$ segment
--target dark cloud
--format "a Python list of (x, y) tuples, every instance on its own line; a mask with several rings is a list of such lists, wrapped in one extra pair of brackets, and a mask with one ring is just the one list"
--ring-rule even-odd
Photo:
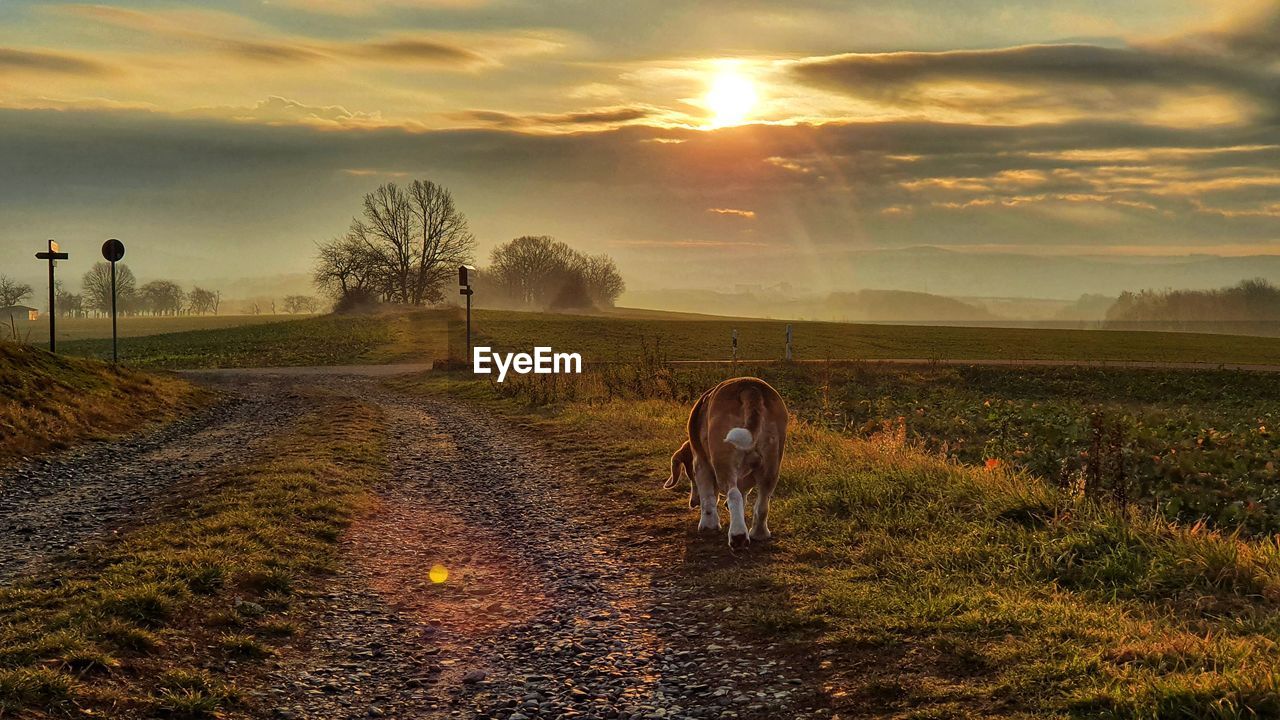
[(347, 50), (350, 54), (389, 62), (422, 63), (455, 66), (482, 65), (491, 62), (484, 56), (464, 47), (426, 39), (403, 38), (352, 45)]
[(472, 110), (450, 115), (454, 119), (464, 121), (476, 121), (497, 127), (514, 128), (540, 126), (568, 126), (619, 123), (643, 119), (653, 115), (652, 109), (643, 107), (625, 106), (555, 114), (520, 114), (486, 110)]
[(77, 75), (103, 75), (110, 71), (109, 67), (99, 62), (71, 55), (46, 51), (33, 51), (8, 48), (0, 48), (0, 73), (16, 71), (44, 72)]
[[(794, 77), (804, 83), (857, 96), (908, 96), (929, 83), (955, 80), (1009, 84), (1047, 95), (1064, 85), (1089, 86), (1113, 91), (1142, 86), (1178, 91), (1197, 86), (1208, 86), (1248, 95), (1270, 107), (1280, 107), (1280, 76), (1220, 57), (1175, 48), (1147, 47), (1113, 48), (1081, 44), (1035, 45), (997, 49), (932, 52), (857, 53), (804, 60), (793, 66)], [(1109, 101), (1120, 106), (1134, 103), (1133, 96), (1111, 95)]]

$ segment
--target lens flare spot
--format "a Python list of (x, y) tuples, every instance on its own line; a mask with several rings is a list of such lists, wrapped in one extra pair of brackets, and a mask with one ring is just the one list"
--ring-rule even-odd
[(436, 564), (429, 570), (429, 578), (433, 583), (440, 584), (446, 582), (449, 576), (449, 570), (444, 566), (440, 564)]

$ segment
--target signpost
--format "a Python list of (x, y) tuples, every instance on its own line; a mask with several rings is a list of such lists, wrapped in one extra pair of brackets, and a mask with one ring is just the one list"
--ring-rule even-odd
[(467, 363), (471, 363), (471, 347), (472, 343), (471, 324), (471, 297), (474, 292), (471, 286), (471, 277), (475, 272), (475, 267), (467, 265), (459, 265), (459, 274), (460, 294), (466, 296), (466, 336), (467, 346), (465, 358)]
[(109, 239), (102, 245), (102, 255), (111, 265), (111, 304), (112, 326), (112, 341), (113, 363), (118, 363), (117, 336), (117, 303), (116, 280), (116, 263), (123, 258), (125, 251), (123, 243), (117, 239)]
[(50, 352), (56, 352), (55, 321), (56, 317), (55, 300), (55, 271), (56, 261), (60, 259), (68, 259), (68, 254), (60, 251), (60, 247), (56, 241), (49, 239), (47, 252), (36, 253), (36, 258), (48, 261), (49, 288), (49, 309), (50, 341)]

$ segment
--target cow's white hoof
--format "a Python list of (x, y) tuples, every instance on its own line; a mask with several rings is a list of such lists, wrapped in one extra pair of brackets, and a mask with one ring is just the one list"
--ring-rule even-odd
[(751, 541), (765, 541), (771, 539), (771, 533), (767, 529), (762, 531), (752, 531), (749, 536)]
[(746, 533), (738, 535), (729, 535), (729, 546), (734, 549), (739, 549), (747, 547), (751, 541)]

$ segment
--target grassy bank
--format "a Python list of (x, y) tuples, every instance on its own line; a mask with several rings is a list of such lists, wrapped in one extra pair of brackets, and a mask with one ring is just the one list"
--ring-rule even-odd
[(308, 579), (334, 567), (340, 530), (363, 501), (365, 490), (381, 466), (383, 425), (377, 411), (353, 401), (330, 400), (322, 410), (302, 418), (261, 455), (261, 460), (192, 482), (179, 501), (102, 546), (77, 555), (32, 578), (0, 590), (0, 715), (88, 713), (113, 717), (168, 716), (209, 716), (240, 705), (233, 672), (250, 672), (254, 660), (272, 654), (272, 643), (294, 632), (289, 611)]
[(0, 466), (25, 456), (66, 447), (82, 440), (102, 438), (135, 429), (146, 423), (167, 420), (187, 412), (208, 399), (207, 394), (179, 378), (112, 367), (103, 363), (51, 354), (35, 348), (0, 342)]
[[(910, 443), (897, 431), (862, 440), (800, 420), (792, 430), (772, 523), (776, 541), (741, 558), (730, 557), (723, 537), (697, 539), (683, 493), (662, 494), (668, 457), (681, 438), (687, 405), (665, 400), (567, 401), (532, 409), (521, 398), (496, 399), (487, 385), (430, 380), (416, 390), (466, 396), (533, 428), (582, 469), (583, 480), (621, 505), (623, 522), (671, 547), (661, 548), (690, 582), (705, 585), (708, 610), (820, 662), (837, 705), (854, 717), (952, 718), (1007, 717), (1228, 718), (1270, 717), (1280, 713), (1280, 686), (1273, 668), (1280, 662), (1280, 550), (1274, 540), (1243, 540), (1196, 527), (1172, 526), (1139, 511), (1074, 495), (1042, 480), (1009, 471), (961, 465)], [(697, 563), (714, 552), (721, 561)]]

